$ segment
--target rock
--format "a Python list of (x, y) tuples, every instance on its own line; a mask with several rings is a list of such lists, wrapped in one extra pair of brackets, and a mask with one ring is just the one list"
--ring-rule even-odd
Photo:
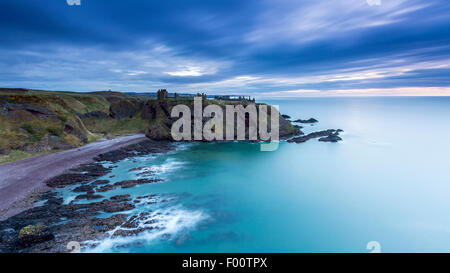
[(144, 119), (151, 121), (155, 120), (157, 116), (157, 108), (151, 100), (148, 100), (146, 104), (144, 105), (141, 116)]
[(110, 115), (111, 117), (116, 119), (131, 118), (135, 115), (136, 115), (139, 110), (139, 108), (133, 103), (127, 100), (121, 100), (119, 101), (111, 104), (110, 109)]
[(281, 115), (284, 119), (290, 119), (292, 118), (288, 115), (285, 114)]
[(335, 142), (342, 141), (342, 138), (336, 135), (330, 135), (326, 137), (319, 138), (319, 141), (324, 142)]
[(279, 120), (279, 136), (281, 140), (290, 138), (294, 136), (300, 135), (304, 134), (303, 133), (300, 129), (293, 126), (291, 122), (281, 117)]
[(130, 169), (127, 171), (130, 172), (139, 171), (144, 169), (148, 167), (144, 166), (142, 167), (138, 167)]
[(150, 227), (147, 227), (149, 228), (141, 228), (126, 230), (122, 229), (118, 229), (118, 230), (114, 232), (113, 237), (122, 237), (133, 236), (138, 234), (146, 230), (150, 230), (154, 228)]
[(111, 181), (107, 180), (97, 180), (93, 182), (89, 185), (91, 185), (95, 186), (107, 184)]
[(53, 188), (57, 187), (60, 188), (64, 187), (68, 185), (71, 185), (86, 181), (87, 182), (91, 180), (92, 178), (91, 176), (84, 174), (72, 173), (68, 173), (70, 174), (63, 174), (59, 176), (53, 178), (46, 181), (46, 185)]
[(163, 180), (160, 179), (140, 179), (136, 180), (129, 180), (118, 182), (115, 183), (114, 186), (119, 186), (122, 188), (130, 188), (135, 186), (138, 185), (153, 183), (158, 182)]
[(18, 237), (20, 244), (27, 246), (40, 243), (54, 239), (54, 235), (49, 233), (47, 230), (47, 226), (46, 226), (42, 224), (38, 224), (36, 225), (30, 225), (25, 227), (20, 230)]
[(78, 126), (76, 125), (70, 121), (66, 121), (64, 125), (64, 132), (68, 134), (72, 134), (78, 138), (84, 143), (86, 143), (88, 142), (88, 138), (85, 131), (81, 130), (80, 127), (82, 125)]
[(108, 133), (104, 135), (105, 138), (109, 140), (114, 139), (114, 136)]
[(73, 188), (73, 192), (83, 192), (90, 193), (90, 194), (94, 193), (94, 186), (92, 185), (83, 185), (78, 187), (77, 186), (74, 190)]
[(126, 194), (124, 195), (117, 195), (110, 198), (110, 200), (115, 201), (121, 201), (119, 202), (127, 201), (131, 201), (132, 199), (131, 200), (131, 196), (130, 194)]
[(330, 129), (328, 130), (320, 131), (311, 133), (307, 135), (293, 138), (287, 141), (291, 143), (293, 142), (298, 143), (302, 143), (314, 138), (325, 137), (332, 135), (337, 133), (337, 130)]
[(166, 100), (161, 100), (163, 101), (159, 101), (159, 105), (161, 109), (167, 118), (170, 118), (171, 117), (169, 107)]
[(118, 187), (114, 185), (106, 185), (104, 186), (103, 186), (99, 188), (96, 189), (96, 192), (104, 192), (112, 190)]
[(92, 118), (110, 118), (110, 117), (107, 113), (100, 111), (93, 111), (83, 114), (77, 113), (77, 114), (81, 119)]
[(47, 186), (54, 188), (57, 187), (59, 188), (84, 182), (88, 182), (97, 178), (98, 177), (105, 175), (111, 170), (104, 167), (98, 163), (94, 163), (92, 164), (85, 164), (71, 170), (67, 173), (58, 176), (48, 180), (45, 182)]
[(146, 135), (150, 139), (159, 141), (162, 140), (172, 140), (170, 129), (168, 129), (165, 125), (161, 125), (157, 124), (152, 126), (147, 130)]
[(169, 151), (175, 148), (170, 142), (164, 141), (160, 141), (146, 140), (144, 141), (121, 148), (120, 149), (101, 154), (93, 159), (96, 161), (106, 161), (117, 162), (126, 158), (146, 155), (152, 153), (160, 153)]
[[(150, 212), (142, 212), (137, 215), (134, 215), (121, 225), (121, 228), (125, 228), (123, 229), (118, 229), (113, 235), (114, 237), (121, 236), (132, 236), (142, 232), (146, 230), (150, 230), (155, 228), (154, 227), (149, 225), (155, 224), (157, 222), (153, 219), (149, 219)], [(144, 223), (145, 226), (143, 228), (141, 223)]]
[(102, 227), (104, 231), (108, 231), (113, 229), (127, 221), (128, 215), (124, 214), (115, 214), (108, 218), (96, 218), (94, 223), (96, 227)]
[(87, 194), (78, 195), (75, 199), (78, 200), (84, 199), (89, 200), (100, 199), (105, 197), (101, 195), (98, 195), (89, 193)]
[(313, 118), (311, 118), (307, 120), (298, 119), (292, 122), (301, 123), (316, 123), (319, 121)]
[(342, 139), (343, 138), (339, 137), (339, 133), (344, 131), (342, 129), (338, 129), (333, 133), (325, 137), (320, 138), (319, 141), (324, 142), (335, 142), (342, 141)]
[(108, 212), (110, 213), (114, 212), (118, 212), (130, 210), (134, 209), (136, 207), (132, 204), (124, 202), (120, 202), (107, 200), (103, 200), (100, 204), (101, 204), (101, 208), (104, 212)]
[(49, 116), (55, 116), (55, 113), (51, 110), (44, 107), (39, 106), (31, 104), (23, 104), (23, 106), (22, 107), (27, 111), (40, 117)]

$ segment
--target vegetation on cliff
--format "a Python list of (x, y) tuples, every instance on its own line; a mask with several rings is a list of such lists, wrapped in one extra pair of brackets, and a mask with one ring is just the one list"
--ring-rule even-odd
[[(0, 88), (0, 163), (16, 160), (38, 153), (43, 153), (77, 147), (104, 137), (108, 138), (123, 134), (144, 133), (150, 138), (156, 140), (171, 140), (170, 127), (176, 119), (170, 118), (171, 110), (175, 105), (183, 104), (193, 109), (194, 104), (193, 97), (174, 96), (169, 98), (166, 89), (159, 90), (157, 98), (153, 98), (108, 91), (86, 93), (66, 92), (58, 92), (23, 89), (12, 89)], [(209, 99), (203, 94), (203, 107), (213, 104), (221, 106), (240, 104), (244, 106), (255, 103), (254, 100), (243, 99), (239, 100)], [(280, 137), (294, 135), (300, 133), (299, 129), (280, 116)]]
[(137, 96), (129, 96), (121, 93), (111, 92), (78, 93), (72, 92), (56, 92), (22, 89), (0, 89), (0, 163), (20, 159), (35, 154), (77, 147), (96, 140), (108, 135), (118, 135), (132, 133), (144, 132), (149, 124), (140, 118), (137, 112), (141, 109), (145, 99)]

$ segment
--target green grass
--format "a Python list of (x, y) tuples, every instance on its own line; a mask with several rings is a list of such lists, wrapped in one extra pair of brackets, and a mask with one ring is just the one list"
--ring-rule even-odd
[(88, 143), (92, 143), (97, 141), (103, 138), (103, 136), (99, 134), (92, 133), (88, 135)]
[(136, 117), (120, 119), (120, 120), (109, 118), (92, 118), (84, 119), (83, 121), (86, 127), (90, 132), (95, 133), (108, 133), (112, 135), (118, 135), (138, 133), (144, 132), (149, 126), (149, 121), (143, 119), (139, 117), (139, 113)]

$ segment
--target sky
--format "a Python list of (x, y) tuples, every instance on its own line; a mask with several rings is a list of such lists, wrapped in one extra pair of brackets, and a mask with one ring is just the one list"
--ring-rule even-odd
[(53, 90), (82, 91), (110, 90), (129, 92), (154, 92), (162, 87), (174, 92), (221, 94), (244, 94), (260, 97), (333, 96), (365, 96), (450, 95), (450, 0), (197, 0), (80, 0), (80, 5), (68, 5), (78, 0), (0, 0), (0, 87), (14, 87)]

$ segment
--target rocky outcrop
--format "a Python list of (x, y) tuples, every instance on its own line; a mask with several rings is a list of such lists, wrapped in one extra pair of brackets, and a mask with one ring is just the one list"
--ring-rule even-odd
[(110, 116), (110, 115), (102, 111), (93, 111), (83, 114), (77, 113), (77, 114), (81, 119), (92, 118), (109, 118)]
[(76, 124), (70, 121), (66, 121), (64, 125), (64, 132), (68, 134), (71, 134), (78, 138), (83, 143), (87, 143), (88, 141), (87, 133), (86, 131), (82, 129), (82, 125), (80, 124)]
[(343, 130), (339, 129), (333, 133), (325, 137), (319, 138), (319, 141), (324, 142), (335, 142), (342, 141), (342, 139), (339, 135), (339, 133), (343, 132)]
[(90, 164), (84, 164), (77, 168), (69, 170), (68, 172), (58, 176), (50, 179), (45, 182), (48, 187), (55, 188), (62, 188), (69, 185), (73, 185), (94, 180), (101, 176), (103, 176), (110, 172), (110, 168), (105, 168), (102, 164), (96, 163)]
[[(194, 120), (193, 116), (194, 110), (194, 105), (193, 100), (186, 100), (181, 102), (176, 100), (166, 99), (161, 99), (157, 100), (149, 100), (144, 106), (142, 113), (142, 117), (147, 119), (152, 122), (152, 123), (146, 132), (147, 137), (154, 140), (172, 140), (171, 129), (173, 122), (179, 118), (171, 118), (170, 114), (173, 107), (178, 104), (181, 103), (189, 107), (191, 111), (191, 128), (194, 128)], [(278, 112), (275, 115), (279, 115), (279, 133), (280, 139), (286, 139), (294, 136), (303, 134), (299, 128), (292, 125), (290, 121), (289, 121)], [(226, 102), (231, 105), (243, 104), (245, 108), (251, 102), (247, 101), (232, 101), (234, 102)], [(248, 139), (248, 134), (249, 118), (247, 114), (244, 121), (246, 129), (246, 139)], [(202, 104), (203, 109), (209, 105), (215, 103), (203, 99)], [(234, 118), (235, 128), (235, 135), (234, 139), (237, 139), (237, 120)], [(226, 114), (225, 105), (220, 105), (224, 114)], [(203, 122), (202, 126), (210, 119), (208, 118), (203, 118)], [(257, 111), (259, 111), (259, 104), (255, 104)], [(226, 116), (224, 116), (224, 129), (226, 122)], [(193, 130), (191, 130), (192, 134), (192, 140), (193, 138)], [(269, 121), (271, 115), (269, 111)], [(207, 141), (204, 138), (203, 141)], [(258, 135), (258, 140), (260, 139)]]
[(147, 140), (141, 142), (118, 149), (107, 153), (101, 154), (93, 159), (99, 162), (105, 161), (116, 162), (130, 157), (141, 156), (152, 153), (160, 153), (172, 150), (175, 148), (171, 143), (164, 141), (159, 141)]
[(20, 244), (24, 246), (29, 246), (51, 240), (55, 237), (54, 236), (53, 234), (49, 233), (46, 226), (42, 224), (37, 224), (35, 225), (30, 225), (25, 227), (21, 229), (18, 235), (18, 239)]
[(120, 100), (120, 101), (112, 103), (109, 110), (110, 111), (110, 115), (111, 117), (116, 119), (131, 118), (137, 114), (139, 112), (140, 108), (138, 104), (128, 100)]
[(145, 104), (142, 111), (141, 115), (143, 119), (146, 119), (150, 121), (154, 121), (157, 117), (157, 105), (152, 100), (148, 100)]
[(169, 128), (165, 127), (167, 126), (163, 124), (164, 125), (155, 124), (157, 125), (153, 125), (147, 130), (146, 135), (150, 139), (159, 141), (162, 140), (172, 140), (172, 137)]
[(337, 130), (332, 129), (321, 131), (311, 133), (307, 135), (302, 136), (293, 138), (289, 140), (288, 141), (288, 142), (293, 143), (303, 143), (311, 139), (318, 138), (322, 138), (318, 140), (324, 142), (336, 142), (342, 140), (339, 136), (339, 133), (343, 131), (340, 129)]
[(319, 121), (313, 118), (311, 118), (306, 120), (300, 119), (295, 120), (292, 122), (298, 123), (309, 124), (313, 123), (317, 123)]
[(88, 194), (83, 194), (76, 196), (75, 200), (84, 200), (82, 199), (90, 200), (101, 199), (105, 197), (103, 196), (98, 194), (86, 193)]
[[(104, 187), (111, 186), (110, 189), (126, 188), (161, 181), (155, 177), (151, 178), (123, 181), (112, 184), (107, 180), (95, 180), (100, 176), (106, 175), (111, 170), (98, 163), (81, 165), (54, 179), (50, 179), (47, 183), (50, 187), (57, 187), (74, 186), (73, 191), (82, 193), (69, 203), (65, 204), (63, 199), (58, 196), (57, 191), (53, 189), (41, 195), (38, 199), (41, 204), (0, 222), (0, 253), (7, 252), (37, 253), (44, 252), (67, 252), (67, 243), (71, 241), (84, 242), (90, 240), (98, 240), (109, 236), (108, 232), (118, 232), (113, 236), (125, 235), (127, 229), (129, 234), (136, 234), (142, 231), (137, 227), (133, 217), (128, 215), (139, 205), (145, 203), (152, 204), (156, 202), (151, 196), (144, 196), (133, 199), (130, 194), (115, 195), (107, 199), (101, 194), (98, 187)], [(105, 154), (95, 160), (102, 161), (107, 159), (118, 160), (144, 154), (166, 152), (174, 148), (170, 143), (147, 140), (141, 143), (127, 146), (116, 153)], [(104, 212), (114, 214), (107, 218), (97, 218), (98, 215)], [(147, 216), (146, 225), (154, 221), (147, 212), (141, 212)], [(78, 202), (81, 200), (91, 200), (91, 202)]]
[(155, 179), (145, 179), (129, 180), (118, 182), (115, 183), (114, 186), (119, 186), (122, 188), (130, 188), (139, 185), (147, 184), (161, 181), (163, 180), (159, 179), (153, 178)]

